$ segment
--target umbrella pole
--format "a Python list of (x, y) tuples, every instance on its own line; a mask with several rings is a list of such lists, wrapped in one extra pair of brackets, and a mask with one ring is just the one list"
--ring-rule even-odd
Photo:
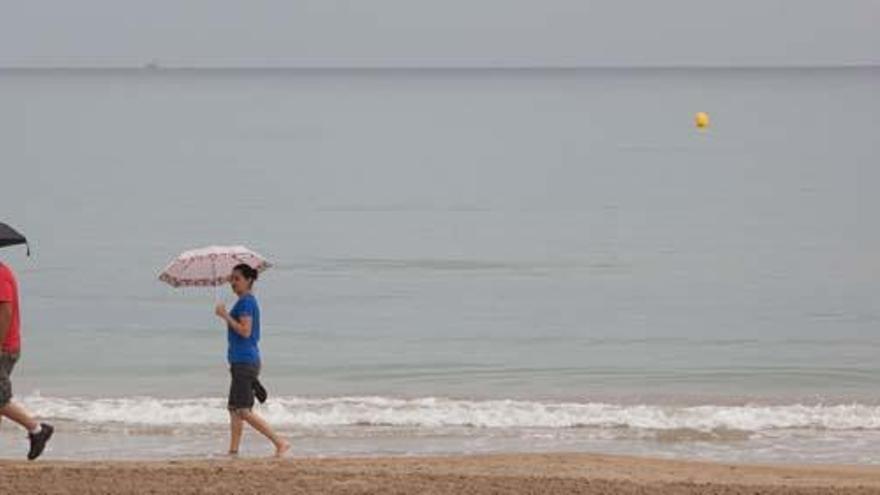
[(220, 303), (220, 286), (217, 280), (217, 275), (216, 262), (213, 262), (212, 265), (213, 279), (212, 283), (214, 288), (214, 300), (215, 306)]

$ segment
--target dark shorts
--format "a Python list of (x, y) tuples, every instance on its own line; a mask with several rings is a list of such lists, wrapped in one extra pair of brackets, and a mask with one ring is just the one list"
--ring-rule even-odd
[(4, 407), (12, 400), (12, 385), (10, 376), (19, 357), (19, 353), (0, 353), (0, 408)]
[(252, 409), (255, 401), (254, 386), (258, 379), (260, 369), (260, 365), (234, 363), (230, 365), (231, 381), (228, 402), (228, 407), (231, 411)]

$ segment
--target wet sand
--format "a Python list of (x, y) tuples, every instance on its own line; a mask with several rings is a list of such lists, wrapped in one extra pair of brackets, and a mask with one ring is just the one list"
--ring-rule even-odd
[(38, 494), (305, 494), (319, 493), (340, 494), (479, 494), (502, 493), (547, 494), (749, 494), (880, 494), (880, 466), (755, 466), (578, 454), (541, 454), (437, 457), (317, 459), (313, 458), (295, 458), (283, 460), (220, 460), (85, 462), (71, 462), (43, 460), (32, 463), (17, 461), (0, 461), (0, 492)]

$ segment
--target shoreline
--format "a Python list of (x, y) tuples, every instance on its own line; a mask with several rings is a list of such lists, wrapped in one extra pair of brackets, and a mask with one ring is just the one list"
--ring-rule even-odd
[(590, 454), (547, 454), (460, 455), (439, 457), (384, 457), (252, 459), (138, 461), (0, 461), (0, 485), (10, 493), (83, 494), (114, 493), (149, 494), (239, 493), (248, 494), (329, 493), (458, 493), (481, 494), (487, 493), (674, 494), (880, 494), (880, 466), (794, 465), (751, 465)]

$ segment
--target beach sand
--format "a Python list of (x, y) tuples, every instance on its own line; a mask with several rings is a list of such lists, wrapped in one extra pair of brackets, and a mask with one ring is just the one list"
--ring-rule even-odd
[(0, 461), (0, 492), (36, 494), (295, 494), (318, 493), (343, 494), (480, 494), (503, 493), (552, 494), (841, 494), (880, 494), (880, 466), (755, 466), (578, 454), (519, 455), (480, 456), (351, 458), (339, 459), (295, 458), (283, 460), (219, 460), (86, 462), (42, 461), (31, 463), (16, 461)]

